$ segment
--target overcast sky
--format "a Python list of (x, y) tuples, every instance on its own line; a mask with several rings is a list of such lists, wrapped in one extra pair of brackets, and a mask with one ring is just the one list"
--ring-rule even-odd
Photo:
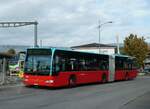
[[(99, 18), (102, 23), (109, 21), (113, 21), (113, 24), (108, 24), (102, 27), (101, 34), (101, 43), (113, 43), (117, 42), (115, 38), (118, 34), (120, 38), (120, 42), (123, 42), (124, 38), (131, 33), (137, 34), (139, 35), (150, 36), (150, 0), (0, 0), (0, 21), (35, 21), (35, 20), (39, 22), (38, 29), (38, 40), (42, 39), (43, 45), (56, 46), (71, 46), (89, 43), (98, 42), (98, 28), (97, 30), (98, 22)], [(22, 45), (33, 45), (33, 26), (27, 26), (19, 28), (0, 29), (0, 45), (4, 44)], [(145, 41), (150, 41), (149, 39)]]

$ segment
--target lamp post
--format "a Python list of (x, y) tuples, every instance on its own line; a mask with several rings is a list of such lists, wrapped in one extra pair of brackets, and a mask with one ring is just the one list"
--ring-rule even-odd
[(101, 27), (106, 24), (113, 23), (112, 21), (108, 21), (108, 22), (101, 23), (99, 19), (99, 26), (98, 24), (99, 34), (99, 55), (100, 53), (100, 42), (101, 38), (100, 40), (101, 36)]
[(38, 39), (37, 36), (38, 38), (37, 33), (38, 26), (37, 28), (38, 23), (39, 22), (35, 21), (34, 26), (34, 48), (37, 48), (38, 46)]

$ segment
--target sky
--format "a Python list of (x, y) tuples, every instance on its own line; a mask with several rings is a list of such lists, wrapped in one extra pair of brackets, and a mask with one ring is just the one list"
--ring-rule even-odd
[[(110, 24), (106, 24), (101, 27), (101, 43), (107, 44), (112, 43), (116, 43), (116, 36), (119, 35), (119, 43), (123, 43), (124, 38), (131, 33), (136, 34), (139, 36), (150, 37), (150, 0), (0, 0), (0, 21), (38, 21), (38, 42), (42, 39), (42, 45), (49, 46), (60, 46), (67, 47), (85, 44), (92, 43), (98, 43), (99, 36), (98, 31), (98, 23), (100, 19), (101, 24), (110, 21), (114, 22)], [(0, 45), (33, 45), (33, 39), (34, 33), (33, 31), (34, 29), (32, 25), (28, 26), (16, 28), (0, 28)], [(146, 41), (150, 41), (147, 37)]]

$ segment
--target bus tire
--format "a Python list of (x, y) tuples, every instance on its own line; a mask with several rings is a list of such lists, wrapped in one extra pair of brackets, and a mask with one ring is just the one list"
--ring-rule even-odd
[(69, 87), (75, 87), (76, 85), (76, 79), (75, 75), (71, 75), (69, 79), (69, 83), (68, 81), (69, 85)]
[(107, 82), (107, 78), (106, 74), (102, 74), (102, 83), (106, 83)]

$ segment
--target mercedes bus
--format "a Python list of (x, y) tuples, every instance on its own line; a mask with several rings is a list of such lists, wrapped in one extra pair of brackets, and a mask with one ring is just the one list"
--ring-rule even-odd
[(80, 52), (71, 50), (67, 50), (54, 48), (30, 48), (32, 49), (27, 49), (27, 56), (26, 54), (24, 73), (24, 77), (23, 81), (26, 86), (35, 86), (33, 85), (39, 86), (58, 87), (67, 86), (72, 87), (80, 84), (95, 83), (99, 83), (97, 82), (103, 83), (108, 82), (125, 80), (134, 79), (137, 75), (137, 71), (135, 58), (129, 56), (123, 55), (112, 55), (100, 54), (84, 52)]

